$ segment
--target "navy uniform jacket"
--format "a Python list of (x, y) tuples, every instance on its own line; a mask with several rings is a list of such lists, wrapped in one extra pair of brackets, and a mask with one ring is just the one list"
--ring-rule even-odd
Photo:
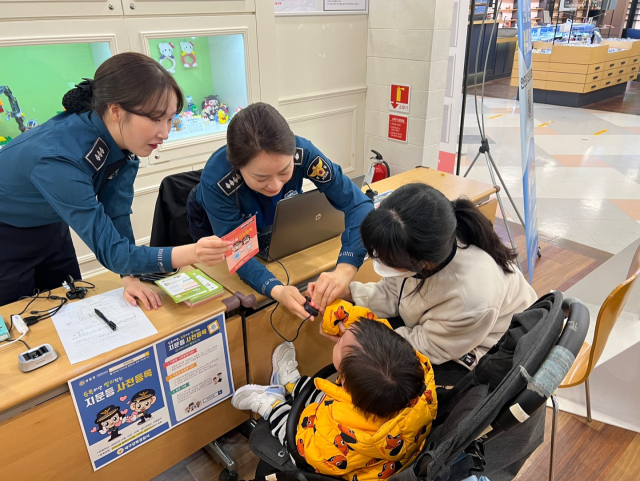
[[(215, 235), (221, 237), (232, 231), (255, 214), (258, 230), (273, 224), (276, 203), (282, 199), (302, 192), (303, 179), (308, 178), (325, 194), (331, 205), (345, 213), (345, 230), (342, 235), (342, 248), (336, 263), (345, 263), (360, 267), (366, 254), (359, 232), (360, 226), (365, 217), (373, 208), (373, 203), (342, 171), (340, 166), (332, 163), (308, 140), (296, 136), (296, 154), (294, 158), (294, 172), (291, 178), (284, 186), (280, 194), (272, 198), (254, 191), (246, 185), (239, 171), (233, 169), (227, 159), (226, 146), (221, 148), (212, 155), (205, 166), (197, 192), (197, 199), (206, 211)], [(272, 288), (281, 284), (265, 266), (254, 257), (238, 270), (238, 275), (255, 290), (270, 297)]]
[(130, 219), (134, 191), (133, 186), (140, 162), (134, 154), (123, 152), (113, 139), (101, 118), (94, 110), (80, 115), (65, 113), (59, 114), (45, 123), (22, 134), (0, 149), (0, 222), (21, 228), (41, 226), (63, 221), (71, 227), (95, 254), (100, 263), (110, 270), (120, 274), (138, 274), (152, 272), (163, 272), (171, 270), (171, 248), (151, 248), (144, 246), (136, 246)]

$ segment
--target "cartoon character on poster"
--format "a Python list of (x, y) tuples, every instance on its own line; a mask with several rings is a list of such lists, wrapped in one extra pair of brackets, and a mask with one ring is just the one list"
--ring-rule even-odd
[(97, 424), (98, 428), (94, 427), (90, 432), (98, 432), (103, 435), (106, 434), (110, 435), (109, 441), (112, 441), (122, 435), (118, 432), (122, 424), (126, 423), (126, 416), (128, 409), (121, 411), (119, 406), (111, 405), (98, 412), (96, 417), (95, 424)]
[(146, 389), (135, 394), (131, 399), (131, 404), (130, 406), (133, 411), (129, 422), (133, 422), (138, 419), (141, 420), (136, 424), (140, 425), (146, 422), (146, 419), (153, 417), (149, 412), (151, 407), (156, 401), (155, 389)]

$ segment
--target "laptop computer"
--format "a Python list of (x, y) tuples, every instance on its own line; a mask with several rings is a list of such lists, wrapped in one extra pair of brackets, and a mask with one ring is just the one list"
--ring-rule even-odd
[(363, 187), (365, 178), (367, 176), (364, 174), (362, 175), (357, 176), (353, 178), (352, 179), (353, 183), (360, 189)]
[(344, 213), (333, 208), (323, 193), (316, 189), (279, 201), (277, 205), (273, 226), (265, 229), (258, 233), (259, 252), (257, 256), (266, 261), (272, 261), (289, 255), (339, 235), (344, 231)]

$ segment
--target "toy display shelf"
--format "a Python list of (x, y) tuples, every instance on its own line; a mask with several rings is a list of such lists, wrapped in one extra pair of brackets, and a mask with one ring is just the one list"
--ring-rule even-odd
[(202, 121), (200, 117), (197, 117), (193, 119), (201, 121), (187, 126), (183, 119), (182, 129), (178, 131), (173, 128), (169, 134), (169, 139), (165, 142), (167, 143), (194, 138), (198, 138), (207, 135), (226, 132), (229, 123), (221, 124), (214, 121)]
[[(551, 51), (547, 53), (533, 53), (533, 61), (534, 100), (538, 102), (577, 107), (617, 95), (625, 91), (627, 82), (637, 78), (640, 64), (640, 41), (620, 41), (610, 40), (596, 46), (573, 46), (540, 42), (534, 42), (534, 48), (544, 48)], [(518, 57), (516, 52), (510, 84), (518, 87)], [(609, 52), (610, 48), (623, 50)]]

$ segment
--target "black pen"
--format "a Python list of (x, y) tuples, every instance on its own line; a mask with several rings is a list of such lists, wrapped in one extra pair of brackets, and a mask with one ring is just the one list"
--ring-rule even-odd
[(114, 331), (118, 328), (117, 327), (115, 323), (107, 319), (105, 315), (100, 311), (98, 309), (94, 309), (95, 313)]

